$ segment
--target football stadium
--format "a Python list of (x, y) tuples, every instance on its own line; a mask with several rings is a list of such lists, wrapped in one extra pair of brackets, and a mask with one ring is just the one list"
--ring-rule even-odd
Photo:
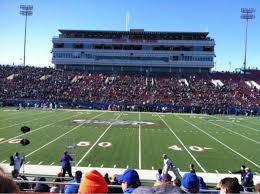
[(34, 194), (38, 192), (53, 193), (224, 193), (241, 193), (260, 192), (260, 69), (247, 67), (247, 51), (248, 21), (255, 18), (255, 8), (241, 8), (241, 19), (246, 19), (247, 24), (246, 29), (245, 54), (242, 67), (233, 71), (215, 71), (216, 61), (220, 58), (217, 54), (219, 36), (215, 37), (213, 33), (195, 30), (176, 31), (172, 30), (147, 30), (140, 28), (128, 28), (124, 30), (92, 28), (87, 29), (77, 28), (56, 28), (56, 33), (48, 40), (51, 45), (50, 51), (52, 67), (26, 64), (26, 47), (27, 19), (30, 20), (34, 10), (34, 5), (20, 5), (20, 14), (25, 17), (24, 55), (21, 64), (0, 64), (0, 193), (14, 193), (18, 192)]

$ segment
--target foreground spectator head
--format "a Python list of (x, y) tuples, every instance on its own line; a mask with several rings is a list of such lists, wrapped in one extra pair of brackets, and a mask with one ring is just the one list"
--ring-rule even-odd
[(15, 182), (9, 178), (5, 176), (0, 175), (0, 193), (19, 193), (20, 189), (19, 191), (19, 188)]
[(136, 170), (132, 169), (128, 168), (130, 169), (126, 169), (122, 175), (117, 175), (116, 179), (120, 182), (121, 182), (122, 190), (123, 188), (124, 193), (132, 193), (134, 189), (140, 186), (141, 184), (139, 177), (139, 176)]
[(92, 170), (84, 175), (79, 187), (79, 194), (99, 193), (106, 193), (108, 190), (108, 186), (103, 177), (97, 170)]
[(68, 182), (69, 183), (76, 183), (74, 184), (67, 184), (65, 187), (64, 192), (65, 194), (72, 193), (78, 193), (79, 185), (75, 184), (77, 183), (80, 183), (81, 181), (82, 176), (82, 172), (81, 171), (77, 171), (76, 170), (74, 179)]
[(196, 174), (191, 172), (189, 173), (184, 174), (184, 175), (181, 182), (182, 184), (181, 183), (181, 188), (184, 192), (191, 193), (198, 193), (199, 191), (199, 180)]
[(225, 178), (221, 180), (219, 184), (220, 188), (220, 194), (235, 193), (239, 193), (241, 188), (237, 179), (228, 177), (229, 178)]
[(259, 183), (255, 185), (255, 190), (257, 194), (260, 194), (260, 183)]

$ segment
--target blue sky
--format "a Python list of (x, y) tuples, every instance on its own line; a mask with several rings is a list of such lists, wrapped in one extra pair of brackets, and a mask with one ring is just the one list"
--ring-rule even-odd
[(256, 18), (249, 22), (248, 39), (248, 66), (260, 68), (260, 20), (258, 16), (258, 10), (260, 14), (260, 0), (127, 0), (26, 0), (0, 0), (0, 64), (21, 64), (23, 56), (24, 20), (25, 18), (19, 15), (19, 4), (31, 4), (34, 6), (33, 15), (28, 20), (26, 64), (30, 65), (41, 66), (53, 66), (51, 62), (52, 36), (58, 36), (58, 29), (80, 29), (103, 30), (125, 30), (125, 23), (126, 13), (129, 12), (130, 16), (129, 28), (141, 28), (146, 30), (155, 31), (209, 31), (211, 37), (215, 39), (216, 65), (215, 70), (234, 70), (243, 66), (244, 55), (245, 21), (241, 21), (240, 16), (240, 11), (241, 7), (256, 8)]

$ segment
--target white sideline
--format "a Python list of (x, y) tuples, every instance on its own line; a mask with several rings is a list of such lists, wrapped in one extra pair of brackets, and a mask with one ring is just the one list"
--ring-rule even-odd
[(162, 119), (160, 115), (158, 115), (159, 117), (164, 123), (167, 127), (173, 134), (180, 143), (185, 149), (192, 158), (198, 165), (205, 174), (207, 172), (197, 160), (193, 155), (187, 148), (181, 140), (172, 129), (164, 120), (165, 119)]
[(238, 155), (246, 160), (260, 169), (260, 166), (247, 158), (247, 157), (244, 156), (227, 145), (211, 135), (206, 132), (199, 127), (192, 123), (179, 116), (176, 116), (179, 118), (192, 126), (197, 129), (204, 133), (208, 136), (212, 138), (213, 139), (227, 148)]
[[(50, 176), (56, 176), (59, 171), (60, 173), (61, 167), (59, 166), (52, 165), (54, 166), (46, 165), (25, 165), (25, 174), (37, 175)], [(196, 172), (197, 175), (203, 177), (204, 181), (207, 183), (212, 183), (217, 184), (222, 178), (229, 177), (237, 177), (239, 181), (240, 179), (240, 174), (236, 174), (208, 173), (202, 173)], [(76, 170), (80, 170), (84, 173), (85, 173), (91, 170), (96, 169), (97, 170), (102, 174), (108, 173), (110, 176), (114, 174), (122, 174), (125, 170), (126, 169), (118, 168), (109, 168), (87, 167), (73, 167), (72, 170), (74, 173)], [(142, 170), (137, 169), (137, 171), (139, 175), (141, 180), (148, 180), (155, 181), (155, 176), (157, 172), (157, 170), (146, 170), (142, 169)], [(4, 170), (6, 172), (10, 174), (13, 169), (13, 167), (8, 164), (4, 163), (0, 163), (0, 165)], [(260, 176), (258, 175), (254, 175), (254, 182), (256, 183), (260, 182)], [(181, 171), (180, 173), (182, 177), (185, 172)]]
[(260, 145), (260, 142), (257, 141), (248, 137), (243, 135), (231, 130), (230, 129), (223, 126), (215, 123), (211, 121), (207, 121), (210, 123), (214, 125), (224, 129), (228, 131), (236, 134), (242, 137), (244, 137), (244, 138), (249, 140)]
[[(29, 120), (18, 123), (15, 123), (15, 124), (4, 127), (1, 127), (0, 129), (4, 129), (12, 127), (18, 125), (25, 123), (31, 122), (35, 120), (37, 120), (51, 116), (52, 115), (47, 115), (46, 117), (42, 117)], [(39, 114), (37, 114), (37, 116), (43, 114), (41, 113)]]
[[(141, 124), (139, 123), (139, 169), (141, 169)], [(139, 111), (139, 122), (141, 121), (141, 116)]]
[[(74, 115), (69, 117), (68, 117), (64, 119), (60, 120), (50, 124), (46, 125), (40, 127), (35, 129), (36, 130), (32, 130), (28, 132), (25, 134), (21, 134), (14, 137), (8, 139), (1, 142), (0, 143), (1, 144), (9, 141), (19, 137), (22, 136), (27, 135), (31, 133), (35, 132), (39, 130), (50, 126), (62, 121), (69, 119), (73, 117), (77, 116), (79, 115)], [(80, 113), (80, 115), (82, 114), (84, 113)]]
[[(90, 148), (83, 156), (75, 166), (75, 167), (79, 167), (78, 166), (82, 161), (90, 152), (95, 146), (98, 142), (105, 134), (108, 130), (112, 127), (113, 123), (109, 125), (106, 129), (100, 136), (96, 141)], [(117, 119), (123, 114), (121, 114), (117, 116), (116, 119)], [(104, 114), (103, 112), (102, 114)]]
[[(25, 156), (26, 157), (30, 156), (31, 155), (45, 147), (59, 139), (69, 133), (75, 130), (81, 126), (85, 124), (86, 123), (83, 123), (75, 127), (63, 134), (59, 136), (53, 140), (37, 149), (30, 153)], [(95, 116), (96, 117), (91, 118), (91, 120), (96, 118), (97, 117), (102, 115), (103, 114), (105, 113), (102, 113)]]

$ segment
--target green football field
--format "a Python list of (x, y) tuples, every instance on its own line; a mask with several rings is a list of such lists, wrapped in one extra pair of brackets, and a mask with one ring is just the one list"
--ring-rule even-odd
[[(227, 173), (231, 171), (239, 170), (241, 164), (244, 164), (252, 169), (253, 174), (260, 175), (260, 118), (256, 117), (209, 115), (173, 114), (126, 112), (57, 110), (58, 111), (30, 110), (26, 110), (16, 111), (12, 108), (0, 108), (0, 163), (9, 163), (9, 157), (17, 151), (26, 156), (26, 164), (53, 165), (59, 165), (59, 158), (66, 148), (71, 152), (75, 160), (73, 165), (86, 167), (123, 168), (130, 167), (138, 169), (157, 169), (162, 167), (162, 154), (168, 154), (172, 159), (175, 165), (182, 171), (187, 171), (190, 163), (195, 164), (197, 172)], [(19, 143), (22, 138), (30, 139), (30, 145), (23, 146)], [(20, 129), (23, 126), (28, 126), (31, 130), (29, 133), (23, 134)]]

